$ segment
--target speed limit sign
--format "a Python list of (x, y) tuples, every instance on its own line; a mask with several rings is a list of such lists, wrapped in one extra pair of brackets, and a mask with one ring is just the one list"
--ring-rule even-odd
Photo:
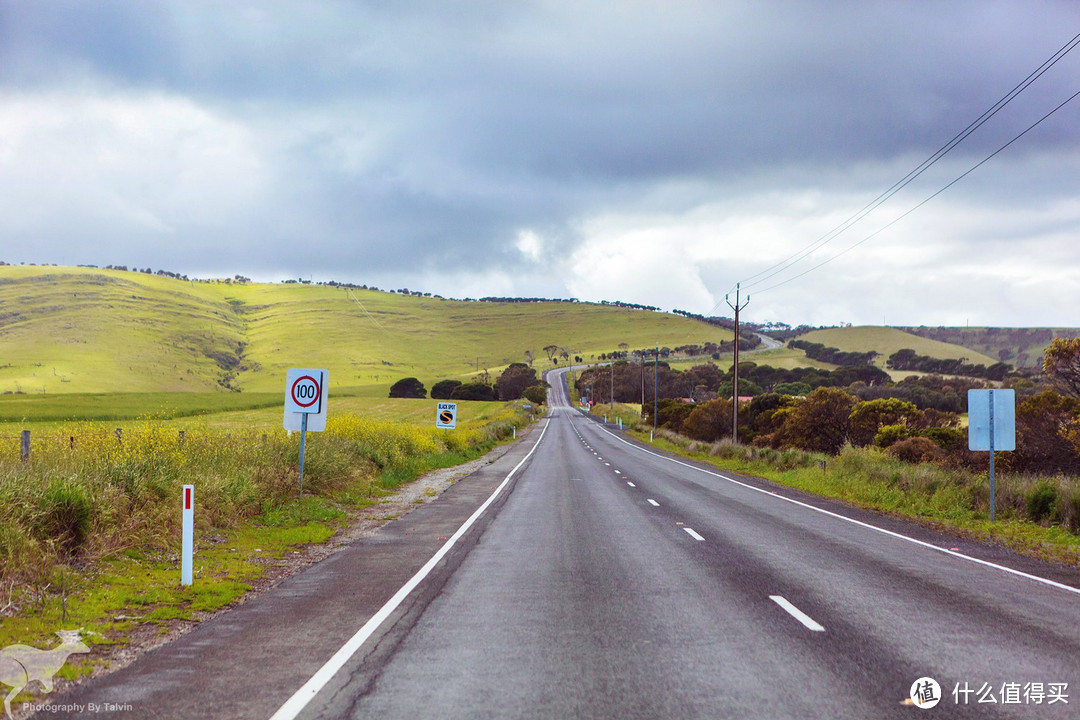
[(323, 375), (321, 370), (289, 369), (287, 379), (286, 412), (318, 414), (321, 410)]
[(291, 368), (287, 370), (284, 410), (284, 426), (286, 430), (302, 430), (303, 418), (307, 417), (307, 431), (320, 431), (325, 429), (328, 372), (324, 369)]

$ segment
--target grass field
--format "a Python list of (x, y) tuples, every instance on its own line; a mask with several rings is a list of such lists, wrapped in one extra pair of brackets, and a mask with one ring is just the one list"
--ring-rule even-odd
[(845, 350), (859, 352), (876, 351), (881, 354), (875, 359), (875, 364), (883, 368), (889, 356), (899, 350), (909, 348), (921, 355), (944, 359), (966, 358), (970, 363), (992, 365), (998, 361), (964, 347), (919, 337), (893, 328), (884, 327), (862, 326), (863, 327), (835, 328), (815, 331), (799, 337), (799, 339)]
[(279, 392), (287, 367), (328, 367), (332, 390), (384, 395), (391, 384), (400, 377), (417, 376), (429, 387), (441, 378), (467, 379), (487, 369), (493, 373), (533, 352), (538, 370), (552, 366), (541, 348), (555, 344), (588, 359), (627, 343), (631, 348), (699, 343), (731, 339), (729, 331), (675, 315), (583, 303), (488, 303), (455, 301), (325, 286), (293, 284), (238, 284), (189, 282), (135, 272), (77, 268), (0, 266), (0, 392), (29, 394), (199, 392), (224, 390), (223, 383), (247, 392)]

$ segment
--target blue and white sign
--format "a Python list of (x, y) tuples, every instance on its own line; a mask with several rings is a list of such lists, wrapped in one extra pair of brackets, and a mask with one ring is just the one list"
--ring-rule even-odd
[[(973, 451), (1014, 451), (1016, 443), (1015, 416), (1015, 391), (1011, 389), (995, 389), (991, 390), (968, 390), (969, 432), (969, 449)], [(993, 435), (993, 443), (991, 447), (991, 431)]]
[(436, 427), (442, 429), (454, 429), (456, 425), (457, 403), (439, 402), (437, 406), (436, 423)]

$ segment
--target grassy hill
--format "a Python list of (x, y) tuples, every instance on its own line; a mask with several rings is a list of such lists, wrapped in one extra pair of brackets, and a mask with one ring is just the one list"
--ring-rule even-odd
[(1069, 338), (1080, 337), (1080, 329), (1070, 328), (938, 327), (914, 327), (902, 329), (918, 336), (959, 345), (1022, 368), (1041, 369), (1043, 354), (1055, 337)]
[(541, 348), (554, 343), (586, 358), (616, 349), (623, 341), (633, 348), (731, 340), (729, 331), (675, 315), (582, 303), (488, 303), (455, 301), (328, 286), (293, 284), (228, 284), (224, 282), (190, 282), (135, 272), (80, 268), (0, 266), (0, 393), (214, 392), (233, 388), (249, 392), (281, 392), (287, 367), (328, 367), (332, 391), (348, 388), (359, 395), (381, 396), (396, 379), (416, 375), (429, 386), (440, 378), (466, 379), (488, 368), (493, 373), (532, 350), (538, 369), (551, 366)]
[(902, 349), (911, 349), (922, 355), (944, 359), (954, 359), (965, 358), (973, 364), (984, 364), (988, 366), (994, 364), (997, 360), (964, 347), (917, 336), (895, 328), (863, 326), (862, 327), (834, 328), (814, 331), (798, 338), (810, 342), (819, 343), (845, 351), (861, 352), (876, 351), (881, 354), (875, 359), (875, 364), (884, 369), (888, 356)]

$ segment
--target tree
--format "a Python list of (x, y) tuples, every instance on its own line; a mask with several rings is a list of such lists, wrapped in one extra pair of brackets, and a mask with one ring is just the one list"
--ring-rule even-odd
[(1076, 428), (1080, 417), (1080, 400), (1048, 391), (1023, 400), (1016, 408), (1016, 452), (1006, 453), (1001, 463), (1008, 469), (1023, 472), (1077, 474), (1080, 470), (1080, 446), (1077, 442)]
[(458, 380), (446, 379), (448, 380), (442, 380), (434, 384), (430, 393), (432, 399), (450, 399), (455, 388), (463, 384)]
[(857, 399), (839, 388), (817, 388), (805, 399), (792, 407), (783, 425), (774, 437), (776, 443), (782, 447), (797, 447), (805, 450), (837, 454), (848, 438), (850, 430), (850, 416)]
[(526, 388), (523, 394), (524, 398), (537, 405), (544, 404), (546, 403), (547, 393), (546, 387), (542, 385), (533, 385)]
[(495, 387), (500, 400), (506, 401), (519, 399), (526, 388), (537, 383), (536, 371), (523, 363), (511, 363), (503, 372), (496, 381)]
[(532, 364), (533, 366), (534, 358), (533, 354), (531, 350), (525, 350), (524, 355), (526, 359), (527, 363), (531, 368)]
[(426, 388), (421, 381), (414, 377), (400, 379), (390, 388), (389, 397), (394, 398), (426, 398), (427, 394)]
[(557, 345), (547, 345), (542, 348), (547, 355), (549, 362), (551, 362), (559, 349)]
[(1075, 397), (1080, 397), (1080, 338), (1055, 338), (1044, 354), (1043, 367), (1043, 372), (1066, 392)]
[(859, 447), (871, 445), (880, 427), (887, 425), (909, 425), (920, 414), (915, 404), (894, 398), (882, 398), (856, 404), (850, 415), (850, 439), (853, 445)]
[(724, 398), (720, 398), (696, 405), (682, 423), (681, 433), (693, 439), (708, 442), (712, 442), (731, 435), (732, 407), (730, 399)]
[(783, 395), (796, 396), (805, 396), (810, 394), (813, 388), (806, 382), (784, 382), (776, 384), (773, 389), (775, 393)]

